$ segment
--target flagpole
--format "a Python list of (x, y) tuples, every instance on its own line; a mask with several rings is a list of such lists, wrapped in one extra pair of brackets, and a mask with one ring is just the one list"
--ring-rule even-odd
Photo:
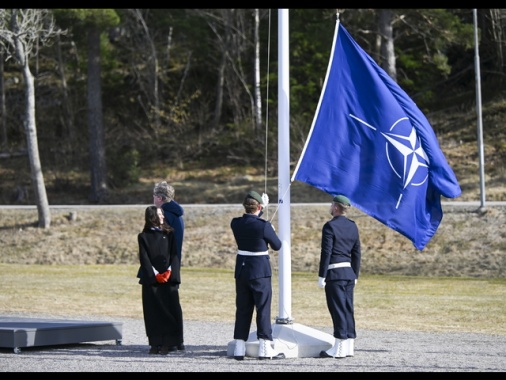
[(482, 121), (481, 98), (481, 79), (480, 70), (479, 47), (478, 35), (477, 18), (477, 10), (473, 9), (474, 30), (475, 50), (475, 62), (476, 84), (476, 101), (477, 113), (478, 141), (479, 157), (480, 179), (480, 202), (481, 208), (485, 208), (485, 200), (484, 167), (484, 149), (483, 140)]
[(282, 247), (279, 252), (279, 313), (276, 319), (276, 324), (284, 324), (291, 323), (291, 260), (290, 197), (290, 147), (289, 124), (289, 26), (288, 9), (279, 9), (278, 14), (278, 60), (279, 64), (278, 69), (278, 124), (278, 223), (279, 236), (282, 243)]

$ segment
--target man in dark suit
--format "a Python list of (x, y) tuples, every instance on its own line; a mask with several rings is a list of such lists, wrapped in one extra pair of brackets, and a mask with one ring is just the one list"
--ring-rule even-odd
[(261, 218), (262, 210), (268, 203), (268, 198), (266, 194), (260, 195), (254, 191), (250, 191), (246, 196), (243, 202), (245, 212), (242, 217), (232, 218), (231, 226), (238, 248), (235, 270), (236, 298), (236, 314), (234, 332), (235, 345), (234, 356), (235, 360), (243, 360), (245, 355), (245, 342), (248, 338), (254, 310), (256, 308), (257, 337), (259, 341), (259, 359), (282, 359), (286, 356), (282, 353), (277, 353), (272, 346), (271, 304), (272, 296), (272, 285), (271, 281), (272, 273), (268, 249), (279, 250), (282, 244), (271, 223)]
[(182, 266), (182, 250), (185, 226), (183, 217), (184, 213), (184, 209), (179, 203), (175, 201), (175, 189), (165, 181), (163, 181), (155, 184), (153, 191), (153, 195), (154, 203), (157, 207), (161, 208), (164, 214), (165, 222), (174, 229), (174, 233), (176, 241), (177, 253), (179, 260)]
[(359, 275), (361, 259), (361, 248), (358, 228), (354, 221), (347, 218), (347, 212), (351, 206), (350, 200), (342, 194), (334, 197), (329, 211), (333, 218), (324, 224), (322, 230), (321, 253), (319, 267), (319, 287), (325, 289), (326, 301), (333, 323), (333, 335), (335, 339), (335, 343), (329, 350), (320, 352), (320, 357), (344, 358), (348, 356), (354, 356), (354, 341), (356, 337), (353, 295), (355, 286)]

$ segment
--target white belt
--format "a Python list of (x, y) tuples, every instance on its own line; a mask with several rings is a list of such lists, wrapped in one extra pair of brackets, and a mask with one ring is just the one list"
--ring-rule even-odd
[(247, 251), (238, 250), (238, 254), (240, 255), (249, 256), (255, 256), (268, 255), (268, 251), (259, 252), (255, 252)]
[(351, 263), (349, 262), (340, 262), (342, 263), (338, 263), (330, 264), (328, 267), (329, 271), (331, 269), (343, 267), (351, 267)]

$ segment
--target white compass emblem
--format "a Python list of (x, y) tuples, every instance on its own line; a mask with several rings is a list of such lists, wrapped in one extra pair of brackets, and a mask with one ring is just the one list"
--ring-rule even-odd
[[(420, 141), (413, 126), (409, 125), (410, 130), (409, 135), (405, 135), (393, 133), (395, 127), (404, 121), (408, 121), (408, 118), (401, 118), (390, 128), (390, 133), (380, 133), (387, 139), (386, 148), (386, 153), (390, 166), (397, 176), (403, 180), (403, 188), (410, 184), (414, 186), (420, 186), (428, 179), (428, 172), (429, 160), (421, 145)], [(403, 158), (403, 171), (400, 175), (394, 166), (389, 153), (389, 147), (392, 147), (398, 151)], [(427, 168), (424, 170), (418, 170), (421, 168)]]
[[(429, 159), (421, 145), (420, 139), (417, 135), (415, 128), (412, 126), (407, 117), (404, 117), (397, 120), (391, 127), (387, 133), (379, 132), (387, 141), (385, 146), (387, 159), (392, 170), (402, 181), (404, 190), (408, 185), (419, 186), (426, 182), (428, 178)], [(374, 127), (353, 115), (350, 116), (369, 128), (377, 132), (377, 128)], [(398, 208), (399, 203), (402, 198), (402, 192), (399, 196), (396, 208)]]

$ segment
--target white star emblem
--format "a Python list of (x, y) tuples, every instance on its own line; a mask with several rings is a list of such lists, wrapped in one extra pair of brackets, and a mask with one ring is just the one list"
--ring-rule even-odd
[[(427, 167), (428, 169), (429, 160), (425, 152), (421, 146), (420, 140), (417, 136), (416, 131), (412, 126), (409, 136), (405, 136), (392, 133), (386, 133), (380, 132), (404, 158), (403, 175), (399, 175), (392, 164), (388, 152), (388, 144), (387, 142), (386, 151), (388, 160), (392, 169), (399, 177), (403, 179), (404, 189), (412, 181), (416, 172), (419, 167)], [(418, 186), (424, 183), (428, 176), (428, 172), (422, 182), (410, 184)], [(401, 120), (408, 120), (408, 118), (402, 118), (395, 123), (390, 130), (392, 130)]]
[[(410, 135), (405, 135), (392, 133), (395, 127), (404, 121), (410, 121), (406, 116), (397, 120), (392, 126), (389, 133), (380, 132), (383, 137), (387, 140), (386, 147), (386, 155), (391, 168), (398, 177), (403, 180), (403, 190), (409, 185), (418, 186), (422, 185), (428, 178), (428, 170), (422, 179), (418, 178), (418, 182), (413, 182), (416, 173), (417, 175), (420, 168), (429, 168), (429, 159), (422, 147), (420, 140), (417, 135), (415, 128), (411, 124)], [(402, 175), (397, 171), (389, 153), (390, 146), (396, 149), (396, 151), (402, 155), (403, 161)], [(377, 129), (353, 115), (349, 115), (353, 118), (370, 128), (376, 131)], [(402, 196), (400, 193), (396, 207), (397, 209)]]

